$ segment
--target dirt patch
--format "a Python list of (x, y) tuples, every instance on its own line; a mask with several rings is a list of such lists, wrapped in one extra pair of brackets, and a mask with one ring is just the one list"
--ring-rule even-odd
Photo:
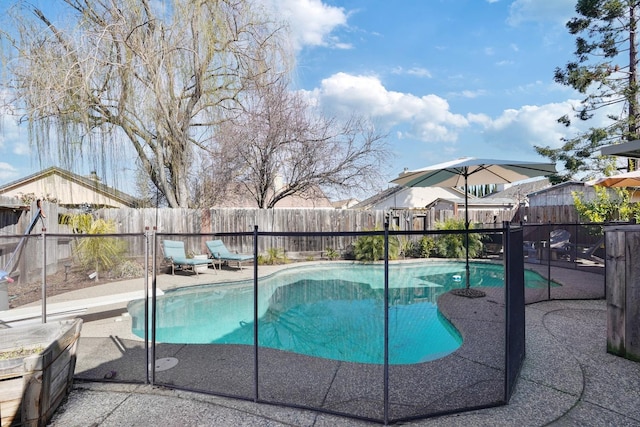
[[(101, 276), (98, 281), (89, 278), (88, 274), (78, 269), (71, 269), (67, 272), (61, 271), (47, 276), (47, 284), (46, 295), (48, 297), (72, 291), (88, 288), (95, 286), (127, 279), (136, 278), (136, 275), (125, 277), (110, 278)], [(9, 304), (10, 308), (14, 308), (38, 301), (42, 299), (42, 281), (20, 284), (16, 281), (8, 284)], [(137, 277), (144, 277), (140, 273)]]

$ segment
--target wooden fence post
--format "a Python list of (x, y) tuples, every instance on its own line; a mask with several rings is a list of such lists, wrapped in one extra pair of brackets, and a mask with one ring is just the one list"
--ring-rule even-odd
[(605, 227), (606, 258), (605, 262), (606, 270), (605, 282), (606, 286), (607, 308), (607, 352), (632, 360), (640, 361), (640, 226), (634, 225), (625, 226), (611, 226)]

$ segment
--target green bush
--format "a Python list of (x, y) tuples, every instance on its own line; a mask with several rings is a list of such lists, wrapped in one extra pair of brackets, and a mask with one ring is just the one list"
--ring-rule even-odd
[(327, 248), (325, 251), (325, 256), (330, 260), (334, 260), (340, 257), (340, 254), (335, 250), (331, 248)]
[(285, 264), (289, 262), (289, 260), (285, 254), (284, 250), (279, 248), (269, 248), (264, 255), (260, 254), (258, 257), (258, 264), (269, 265)]
[(416, 241), (411, 241), (407, 248), (406, 255), (407, 257), (418, 258), (428, 258), (433, 255), (436, 245), (435, 239), (431, 236), (423, 236), (420, 240)]
[[(354, 253), (357, 260), (367, 262), (371, 262), (384, 259), (384, 235), (368, 235), (358, 237), (354, 244)], [(399, 242), (396, 236), (389, 236), (389, 259), (397, 259), (399, 251)], [(378, 231), (377, 227), (374, 231)]]
[[(465, 243), (465, 234), (440, 234), (435, 241), (435, 252), (439, 257), (450, 258), (466, 258)], [(479, 256), (482, 250), (482, 235), (469, 232), (469, 257), (474, 258)], [(454, 218), (450, 218), (444, 221), (436, 223), (436, 229), (444, 231), (453, 230), (465, 230), (465, 225), (464, 220), (459, 220)], [(474, 229), (471, 223), (469, 229)]]
[[(88, 271), (92, 270), (96, 272), (98, 281), (100, 273), (111, 270), (118, 262), (122, 260), (123, 256), (126, 251), (126, 245), (124, 241), (111, 237), (86, 237), (77, 239), (74, 249), (74, 254), (77, 258), (80, 264)], [(95, 219), (89, 214), (74, 214), (64, 216), (62, 222), (70, 226), (75, 234), (93, 235), (112, 234), (116, 232), (115, 221), (106, 221), (102, 219)]]
[(594, 186), (595, 198), (591, 200), (584, 199), (584, 192), (572, 192), (574, 205), (581, 218), (589, 222), (605, 222), (617, 220), (628, 220), (633, 219), (640, 221), (640, 204), (631, 202), (632, 193), (625, 188), (609, 188), (598, 186)]

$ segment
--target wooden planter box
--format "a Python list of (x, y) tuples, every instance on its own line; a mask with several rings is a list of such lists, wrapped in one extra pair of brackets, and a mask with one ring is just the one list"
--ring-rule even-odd
[(41, 351), (26, 355), (0, 360), (0, 408), (1, 426), (45, 426), (61, 402), (71, 390), (76, 361), (76, 351), (82, 325), (82, 319), (70, 320), (24, 326), (0, 330), (0, 354), (22, 350), (37, 349)]

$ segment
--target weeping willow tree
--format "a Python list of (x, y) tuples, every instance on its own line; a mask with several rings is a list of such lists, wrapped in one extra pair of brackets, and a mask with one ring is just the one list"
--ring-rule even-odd
[[(269, 14), (260, 8), (258, 2), (249, 0), (169, 0), (162, 2), (147, 0), (112, 0), (108, 1), (52, 0), (46, 12), (26, 2), (19, 2), (10, 12), (12, 28), (0, 29), (8, 72), (5, 88), (13, 97), (10, 102), (23, 114), (22, 120), (28, 124), (31, 141), (40, 155), (54, 156), (65, 166), (86, 155), (102, 161), (103, 167), (109, 161), (128, 160), (126, 153), (130, 152), (140, 168), (171, 207), (188, 207), (190, 203), (189, 177), (196, 157), (210, 150), (211, 128), (220, 121), (221, 111), (242, 111), (241, 94), (246, 87), (267, 84), (289, 70), (292, 56), (286, 42), (286, 29), (268, 18)], [(69, 19), (64, 22), (49, 15), (47, 11)]]

